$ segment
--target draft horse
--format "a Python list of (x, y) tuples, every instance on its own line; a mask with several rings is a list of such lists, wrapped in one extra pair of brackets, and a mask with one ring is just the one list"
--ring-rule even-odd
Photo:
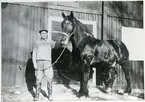
[(65, 41), (71, 41), (73, 49), (72, 52), (73, 60), (75, 60), (79, 66), (80, 84), (80, 88), (78, 97), (85, 96), (89, 96), (88, 86), (87, 88), (88, 81), (92, 73), (92, 69), (93, 67), (98, 68), (100, 67), (102, 69), (100, 73), (104, 73), (102, 75), (104, 83), (105, 83), (106, 89), (107, 90), (110, 88), (112, 88), (113, 83), (115, 79), (116, 72), (115, 68), (114, 68), (116, 64), (119, 64), (122, 68), (125, 74), (125, 78), (127, 83), (127, 86), (125, 90), (123, 91), (126, 93), (131, 93), (131, 86), (129, 70), (129, 54), (128, 50), (123, 42), (119, 40), (100, 40), (95, 38), (89, 31), (87, 27), (74, 17), (73, 12), (71, 12), (69, 16), (68, 14), (67, 17), (63, 12), (62, 14), (63, 20), (61, 23), (62, 31), (72, 36), (65, 38)]

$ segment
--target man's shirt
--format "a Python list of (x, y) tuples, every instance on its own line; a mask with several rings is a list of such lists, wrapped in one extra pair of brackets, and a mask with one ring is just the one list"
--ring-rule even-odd
[(36, 63), (37, 65), (36, 61), (42, 60), (51, 61), (51, 49), (55, 46), (55, 42), (53, 40), (49, 40), (45, 39), (47, 40), (41, 39), (37, 41), (35, 47), (33, 51), (33, 59), (34, 67), (37, 67)]

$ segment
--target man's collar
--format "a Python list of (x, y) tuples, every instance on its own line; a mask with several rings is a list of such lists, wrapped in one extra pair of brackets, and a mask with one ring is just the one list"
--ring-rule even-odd
[(42, 39), (42, 38), (39, 40), (43, 41), (47, 41), (47, 39)]

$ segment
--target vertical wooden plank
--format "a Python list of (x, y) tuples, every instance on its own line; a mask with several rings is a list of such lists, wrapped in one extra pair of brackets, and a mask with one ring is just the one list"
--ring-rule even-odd
[[(48, 27), (48, 9), (45, 9), (45, 23), (46, 21), (45, 25), (47, 29)], [(62, 12), (61, 12), (59, 14), (62, 18)]]
[(135, 69), (136, 65), (134, 61), (133, 62), (133, 76), (132, 77), (133, 87), (134, 89), (136, 85), (135, 81), (136, 83), (135, 76)]
[(132, 77), (133, 75), (133, 64), (131, 60), (130, 63), (130, 67), (131, 71), (130, 69), (131, 82), (131, 86), (133, 87)]
[(9, 15), (14, 16), (10, 18), (15, 18), (10, 20), (12, 21), (10, 25), (13, 24), (13, 28), (11, 30), (12, 38), (11, 39), (13, 40), (13, 44), (11, 43), (12, 48), (13, 46), (12, 51), (12, 53), (11, 51), (13, 61), (11, 65), (9, 66), (12, 68), (11, 73), (11, 82), (14, 84), (10, 86), (16, 85), (16, 76), (17, 72), (16, 74), (17, 70), (18, 66), (17, 68), (18, 58), (17, 60), (18, 56), (17, 58), (18, 54), (17, 49), (18, 49), (18, 45), (17, 40), (18, 42), (18, 37), (17, 37), (19, 33), (18, 33), (17, 29), (19, 29), (19, 13), (18, 9), (19, 11), (19, 6), (15, 5), (12, 6), (14, 7), (10, 9), (12, 9), (11, 13), (13, 13)]
[(27, 9), (24, 5), (24, 9), (25, 13), (24, 13), (23, 17), (24, 17), (25, 24), (24, 22), (25, 27), (23, 29), (25, 30), (23, 31), (24, 37), (24, 50), (23, 54), (24, 66), (23, 72), (24, 74), (24, 86), (26, 83), (25, 75), (26, 71), (26, 66), (28, 58), (27, 55), (28, 57), (27, 51), (27, 47), (26, 49), (27, 45), (27, 28), (26, 27), (27, 23), (26, 16), (24, 16), (24, 15), (28, 15), (27, 14)]
[[(92, 14), (92, 21), (95, 21), (95, 16), (94, 18), (95, 14)], [(85, 14), (85, 13), (84, 12), (84, 14)]]
[(144, 72), (145, 68), (144, 70), (145, 66), (144, 62), (145, 63), (143, 60), (142, 63), (142, 69), (140, 70), (141, 74), (141, 80), (140, 81), (141, 85), (141, 89), (144, 89)]
[[(137, 68), (138, 70), (138, 77), (139, 75), (138, 84), (139, 84), (138, 89), (143, 89), (142, 88), (141, 78), (142, 74), (141, 72), (143, 65), (142, 67), (143, 62), (141, 61), (139, 61), (139, 68)], [(141, 91), (142, 90), (140, 90), (140, 91)]]
[(17, 51), (18, 55), (18, 57), (17, 61), (18, 59), (17, 64), (17, 75), (16, 80), (17, 78), (17, 84), (16, 85), (20, 86), (24, 84), (25, 80), (25, 75), (24, 77), (25, 73), (24, 75), (25, 71), (26, 63), (25, 59), (26, 61), (25, 54), (25, 47), (26, 49), (25, 40), (25, 26), (24, 26), (26, 22), (24, 22), (25, 20), (24, 16), (25, 14), (25, 7), (23, 6), (19, 6), (19, 23), (18, 24), (19, 28), (18, 35), (19, 33), (18, 40), (18, 46), (17, 44), (18, 48), (18, 53)]
[(97, 24), (97, 36), (98, 38), (96, 39), (100, 39), (100, 35), (101, 37), (100, 33), (101, 27), (100, 29), (100, 24), (99, 15), (96, 15), (96, 19), (98, 23)]
[(114, 17), (112, 18), (113, 24), (112, 22), (113, 26), (113, 31), (111, 37), (111, 39), (114, 39), (116, 36), (115, 27), (116, 29), (115, 24), (115, 18)]
[(31, 7), (28, 7), (28, 53), (30, 53), (31, 49), (30, 50), (31, 46), (31, 37), (32, 39), (31, 34), (31, 30), (32, 18), (32, 11)]
[(2, 74), (2, 79), (1, 83), (2, 81), (2, 86), (6, 86), (5, 82), (6, 78), (5, 76), (6, 68), (6, 63), (7, 53), (6, 44), (8, 43), (5, 43), (6, 38), (6, 34), (4, 33), (7, 33), (8, 30), (6, 30), (6, 26), (8, 26), (9, 15), (8, 17), (7, 13), (9, 13), (9, 8), (8, 7), (4, 9), (2, 9), (2, 19), (1, 17), (2, 21), (2, 66), (1, 64), (2, 70), (1, 68)]
[(29, 53), (29, 49), (30, 43), (29, 45), (30, 41), (29, 38), (30, 40), (29, 34), (30, 36), (30, 28), (29, 30), (30, 24), (29, 26), (30, 22), (30, 17), (29, 19), (30, 12), (30, 8), (26, 6), (26, 8), (25, 6), (27, 12), (26, 16), (27, 14), (26, 21), (26, 40), (25, 38), (26, 43), (26, 47), (25, 50), (26, 48), (26, 53), (27, 59), (28, 61)]
[(130, 70), (131, 82), (131, 88), (132, 86), (132, 63), (133, 62), (129, 61)]
[(144, 89), (144, 61), (142, 61), (142, 68), (140, 69), (141, 77), (140, 81), (141, 87), (141, 89)]
[(111, 33), (109, 37), (109, 39), (112, 39), (112, 37), (114, 34), (114, 26), (113, 21), (113, 17), (111, 17)]
[(25, 42), (26, 40), (25, 45), (25, 54), (27, 59), (25, 60), (27, 61), (29, 56), (28, 52), (29, 54), (29, 46), (28, 48), (29, 44), (29, 39), (28, 41), (29, 37), (28, 34), (29, 36), (29, 28), (28, 30), (29, 26), (29, 17), (28, 19), (29, 13), (29, 9), (26, 5), (25, 7), (26, 11), (25, 16), (26, 14), (25, 18), (26, 20), (26, 24), (25, 31), (26, 35)]
[(113, 21), (112, 23), (112, 17), (110, 17), (110, 33), (108, 37), (108, 39), (112, 39), (111, 38), (113, 27), (113, 23), (112, 25)]
[(133, 68), (134, 70), (134, 64), (132, 60), (131, 63), (131, 81), (132, 89), (134, 87), (134, 83), (133, 79), (134, 73)]
[(17, 64), (15, 65), (17, 65), (16, 70), (16, 82), (15, 86), (20, 85), (20, 80), (22, 80), (18, 78), (20, 78), (19, 67), (19, 63), (18, 65), (19, 61), (19, 45), (18, 47), (19, 41), (19, 35), (20, 37), (19, 32), (19, 28), (20, 16), (19, 17), (20, 13), (20, 11), (19, 8), (17, 12), (18, 12), (17, 18), (18, 16), (17, 22), (18, 20), (18, 26), (17, 30), (18, 28), (16, 35), (17, 33), (16, 37), (17, 45), (17, 49), (16, 54), (17, 52), (17, 58), (16, 56), (17, 60)]
[[(18, 9), (14, 6), (16, 5), (11, 5), (11, 4), (7, 7), (9, 8), (9, 12), (5, 15), (9, 16), (9, 20), (5, 22), (8, 22), (8, 26), (7, 26), (3, 29), (7, 29), (8, 32), (6, 33), (6, 37), (5, 39), (7, 46), (4, 47), (7, 49), (7, 56), (4, 56), (7, 58), (6, 63), (6, 67), (7, 71), (3, 74), (6, 74), (3, 76), (6, 76), (6, 86), (14, 86), (15, 84), (15, 76), (16, 68), (15, 64), (16, 58), (15, 56), (17, 56), (17, 51), (15, 50), (17, 46), (17, 44), (15, 44), (15, 40), (16, 40), (15, 38), (17, 37), (17, 33), (16, 33), (17, 31), (15, 30), (15, 26), (19, 27), (17, 25), (17, 17), (16, 17), (18, 13), (16, 10)], [(13, 25), (13, 26), (10, 25), (14, 24)]]
[(117, 18), (115, 18), (116, 20), (116, 27), (115, 25), (116, 31), (116, 39), (118, 39), (118, 32), (117, 34), (118, 23)]
[(136, 74), (136, 80), (135, 78), (136, 82), (136, 89), (139, 89), (139, 80), (140, 80), (139, 76), (139, 72), (137, 71), (140, 71), (136, 69), (139, 68), (140, 68), (139, 63), (139, 61), (136, 61), (136, 65), (135, 70), (136, 72), (135, 76)]
[(109, 16), (107, 17), (108, 19), (108, 27), (107, 27), (109, 31), (107, 35), (108, 36), (110, 36), (111, 32), (111, 22), (110, 24), (111, 20)]
[(138, 85), (138, 83), (137, 79), (138, 81), (137, 76), (137, 70), (138, 66), (137, 65), (137, 61), (135, 61), (135, 63), (134, 74), (135, 78), (134, 76), (135, 84), (135, 89), (136, 89)]
[(109, 26), (109, 17), (107, 15), (107, 34), (108, 36), (110, 32), (108, 31), (110, 31)]
[(118, 39), (118, 18), (116, 16), (116, 39)]
[(124, 87), (122, 81), (122, 77), (124, 73), (122, 73), (122, 68), (118, 66), (119, 70), (119, 78), (118, 82), (119, 81), (118, 85), (120, 90), (121, 89)]
[(119, 74), (118, 87), (120, 89), (122, 89), (122, 77), (121, 68), (117, 66), (119, 70)]
[(9, 31), (8, 27), (10, 27), (9, 21), (10, 23), (10, 16), (9, 18), (10, 14), (9, 16), (10, 12), (10, 5), (8, 4), (7, 8), (3, 9), (2, 12), (2, 60), (3, 58), (2, 67), (2, 84), (3, 86), (7, 86), (7, 80), (9, 76), (8, 75), (10, 74), (7, 74), (8, 70), (8, 62), (7, 64), (8, 57), (8, 46), (7, 48), (8, 44), (7, 41), (9, 40), (7, 38)]
[[(14, 46), (10, 44), (14, 44), (13, 43), (12, 39), (9, 39), (15, 35), (11, 36), (13, 35), (10, 35), (10, 33), (7, 35), (9, 36), (7, 40), (8, 42), (7, 41), (8, 45), (7, 44), (8, 52), (8, 63), (6, 64), (8, 64), (7, 68), (8, 66), (8, 71), (11, 71), (9, 72), (7, 72), (9, 77), (10, 78), (6, 79), (8, 85), (9, 84), (10, 87), (12, 83), (11, 84), (12, 78), (12, 73), (9, 73), (12, 71), (12, 56), (11, 56), (13, 52), (12, 48), (13, 50), (12, 46)], [(8, 23), (13, 23), (14, 19), (14, 14), (13, 16), (14, 11), (13, 7), (15, 6), (11, 5), (12, 8), (10, 10), (10, 14), (9, 14), (13, 19), (13, 21), (9, 20), (11, 21)], [(13, 32), (13, 25), (12, 27), (11, 25), (9, 29), (11, 29), (11, 32)], [(10, 17), (9, 19), (11, 19)]]
[(97, 29), (96, 34), (98, 40), (99, 38), (99, 24), (98, 15), (96, 15), (96, 31)]
[(20, 49), (20, 57), (19, 55), (20, 58), (19, 67), (21, 75), (22, 82), (21, 85), (23, 85), (25, 80), (24, 79), (25, 77), (24, 75), (25, 71), (24, 73), (25, 69), (25, 64), (24, 66), (25, 62), (25, 55), (24, 57), (25, 51), (25, 39), (24, 41), (25, 37), (25, 33), (24, 35), (25, 30), (23, 25), (25, 25), (25, 22), (22, 21), (26, 21), (25, 20), (24, 16), (25, 10), (24, 6), (19, 6), (19, 8), (21, 12), (20, 13), (20, 17), (21, 19), (19, 23), (20, 29), (20, 33), (19, 31), (20, 36), (19, 37), (20, 41), (19, 45)]
[[(51, 14), (51, 10), (52, 9), (48, 8), (48, 18)], [(63, 11), (62, 10), (62, 12), (63, 12)]]
[(86, 19), (86, 13), (83, 13), (84, 19), (85, 21)]
[[(30, 38), (31, 36), (31, 41), (30, 46), (31, 44), (30, 51), (31, 52), (33, 48), (33, 41), (34, 29), (33, 27), (35, 23), (34, 20), (35, 15), (34, 17), (35, 7), (31, 7), (31, 22), (30, 27), (31, 33), (29, 34), (31, 34)], [(40, 21), (40, 26), (41, 24), (41, 19), (39, 19)], [(40, 7), (38, 11), (39, 13), (40, 11)], [(40, 13), (40, 15), (41, 15), (41, 14)]]
[(117, 31), (118, 39), (121, 40), (120, 37), (120, 32), (119, 34), (120, 29), (119, 31), (120, 27), (120, 21), (118, 16), (117, 21)]
[(89, 20), (89, 14), (87, 12), (87, 20)]
[(100, 35), (99, 39), (101, 39), (101, 28), (102, 30), (101, 25), (102, 20), (101, 19), (101, 14), (99, 17), (99, 35)]
[[(36, 40), (39, 40), (40, 36), (39, 32), (40, 28), (39, 23), (40, 25), (39, 20), (40, 19), (39, 16), (38, 8), (36, 8), (36, 14), (37, 18), (36, 16), (36, 22), (35, 22), (37, 26), (35, 27), (37, 28), (36, 35), (37, 35), (36, 38), (37, 36)], [(48, 15), (51, 15), (51, 11), (50, 9), (50, 14)], [(48, 23), (48, 22), (47, 21), (47, 23)], [(35, 41), (35, 43), (36, 43), (36, 42)], [(34, 46), (35, 46), (35, 45), (34, 44)]]
[(108, 28), (107, 36), (109, 36), (111, 32), (110, 27), (111, 29), (110, 22), (110, 18), (111, 17), (107, 16), (108, 21), (107, 30)]
[(139, 88), (138, 87), (138, 74), (137, 76), (138, 72), (137, 69), (139, 66), (138, 65), (138, 61), (135, 61), (135, 69), (134, 67), (135, 71), (135, 89)]
[(99, 15), (97, 15), (97, 19), (99, 23), (98, 30), (98, 38), (101, 39), (101, 16)]
[[(7, 47), (6, 45), (8, 53), (7, 52), (7, 56), (8, 54), (7, 59), (8, 57), (7, 62), (7, 73), (6, 71), (7, 74), (6, 85), (11, 86), (12, 83), (11, 82), (13, 77), (12, 76), (12, 72), (11, 74), (12, 68), (12, 59), (11, 55), (13, 51), (10, 50), (12, 50), (12, 46), (11, 43), (13, 43), (11, 37), (12, 39), (14, 35), (10, 35), (12, 34), (9, 32), (8, 33), (7, 40), (6, 44), (7, 42)], [(10, 18), (9, 19), (9, 24), (12, 24), (14, 20), (14, 13), (13, 15), (14, 11), (13, 10), (15, 9), (11, 9), (15, 6), (11, 5), (10, 4), (9, 13), (10, 14), (8, 14)], [(13, 31), (13, 26), (9, 26), (11, 27), (9, 28), (12, 33)], [(11, 18), (12, 16), (13, 20), (12, 22)]]

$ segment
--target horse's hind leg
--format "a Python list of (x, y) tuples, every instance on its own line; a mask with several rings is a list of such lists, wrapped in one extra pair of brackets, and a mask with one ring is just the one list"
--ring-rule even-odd
[(131, 80), (129, 72), (129, 61), (127, 60), (123, 60), (125, 61), (122, 61), (120, 65), (122, 66), (122, 70), (124, 71), (125, 77), (127, 84), (127, 86), (124, 92), (127, 93), (131, 93)]
[(118, 75), (118, 74), (115, 68), (113, 67), (107, 67), (107, 69), (105, 70), (108, 70), (103, 73), (102, 74), (103, 79), (105, 86), (106, 92), (111, 92), (114, 81)]

